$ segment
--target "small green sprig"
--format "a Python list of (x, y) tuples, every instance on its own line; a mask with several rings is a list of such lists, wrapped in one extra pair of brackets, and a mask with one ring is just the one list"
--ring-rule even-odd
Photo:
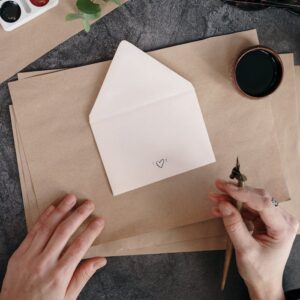
[[(82, 23), (85, 31), (89, 33), (91, 27), (90, 22), (94, 20), (99, 18), (101, 15), (102, 8), (100, 4), (96, 3), (91, 0), (77, 0), (76, 4), (78, 11), (79, 12), (74, 13), (70, 13), (65, 16), (65, 20), (70, 21), (76, 20), (80, 19)], [(122, 4), (121, 0), (102, 0), (105, 2), (112, 2), (118, 6)]]

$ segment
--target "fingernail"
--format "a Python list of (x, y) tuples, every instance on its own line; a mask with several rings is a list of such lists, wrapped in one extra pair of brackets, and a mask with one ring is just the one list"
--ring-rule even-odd
[(235, 184), (231, 182), (227, 182), (226, 185), (227, 188), (233, 191), (237, 191), (239, 188), (239, 187), (235, 185)]
[(107, 260), (104, 258), (100, 260), (96, 262), (95, 262), (93, 266), (95, 270), (97, 270), (103, 267), (107, 264)]
[(89, 210), (94, 210), (95, 208), (95, 207), (94, 203), (90, 200), (85, 200), (83, 204), (85, 207), (86, 208)]
[(222, 215), (225, 216), (229, 216), (233, 213), (232, 212), (231, 208), (226, 205), (227, 204), (222, 203), (219, 205), (219, 209)]
[(212, 208), (212, 212), (215, 216), (216, 215), (220, 216), (221, 214), (221, 213), (218, 207), (214, 207)]
[(219, 178), (216, 180), (218, 183), (224, 184), (228, 183), (224, 180)]
[(208, 196), (214, 198), (219, 198), (220, 194), (212, 192), (209, 192)]
[(104, 221), (105, 223), (104, 219), (100, 218), (96, 218), (94, 221), (97, 226), (99, 227), (103, 227), (104, 225)]
[(45, 216), (49, 216), (55, 208), (54, 205), (52, 205), (48, 207), (45, 212)]
[(65, 199), (65, 203), (69, 206), (71, 206), (75, 204), (76, 202), (76, 197), (73, 195), (68, 195)]
[(215, 203), (218, 203), (220, 199), (220, 195), (212, 192), (211, 191), (208, 195), (209, 200)]

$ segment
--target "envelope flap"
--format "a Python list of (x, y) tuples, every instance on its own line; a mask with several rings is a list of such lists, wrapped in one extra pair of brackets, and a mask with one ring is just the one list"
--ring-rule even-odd
[(117, 50), (103, 84), (90, 115), (90, 123), (98, 120), (103, 119), (153, 103), (160, 100), (188, 92), (194, 89), (191, 83), (130, 43), (126, 41), (122, 41)]

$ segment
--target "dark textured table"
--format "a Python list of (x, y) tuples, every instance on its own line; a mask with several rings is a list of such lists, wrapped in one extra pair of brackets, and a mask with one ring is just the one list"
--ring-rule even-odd
[[(111, 59), (120, 41), (125, 39), (145, 50), (152, 50), (223, 34), (255, 28), (257, 29), (261, 43), (281, 52), (295, 52), (295, 63), (300, 65), (300, 15), (294, 15), (286, 11), (270, 8), (255, 12), (245, 12), (224, 4), (217, 0), (131, 0), (125, 5), (96, 23), (89, 34), (82, 32), (73, 37), (27, 67), (25, 71), (71, 67)], [(105, 269), (97, 273), (82, 292), (80, 299), (231, 299), (248, 299), (246, 288), (237, 272), (236, 266), (232, 265), (226, 290), (222, 294), (219, 289), (224, 254), (221, 250), (212, 252), (168, 254), (128, 257), (110, 258)], [(8, 259), (26, 234), (25, 221), (8, 106), (11, 102), (6, 82), (0, 85), (0, 243), (1, 281), (4, 275)], [(288, 262), (284, 278), (284, 286), (286, 290), (300, 287), (300, 239), (298, 236)]]

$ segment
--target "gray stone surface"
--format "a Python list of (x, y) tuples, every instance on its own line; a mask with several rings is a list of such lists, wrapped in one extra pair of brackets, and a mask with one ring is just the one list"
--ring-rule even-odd
[[(96, 23), (89, 34), (82, 32), (73, 37), (27, 67), (27, 71), (34, 70), (69, 67), (88, 64), (112, 58), (120, 40), (127, 39), (146, 51), (214, 36), (248, 29), (257, 28), (261, 43), (271, 47), (280, 52), (295, 52), (295, 62), (300, 64), (300, 17), (285, 11), (271, 8), (256, 12), (244, 12), (226, 5), (217, 0), (131, 0), (125, 5)], [(230, 271), (228, 286), (223, 294), (218, 290), (223, 260), (223, 251), (211, 252), (170, 254), (129, 257), (110, 258), (106, 268), (95, 275), (81, 294), (80, 299), (223, 299), (248, 299), (247, 292), (234, 264)], [(3, 278), (8, 259), (26, 233), (22, 201), (8, 106), (11, 102), (6, 82), (0, 85), (0, 265), (0, 274)], [(297, 238), (285, 271), (284, 284), (286, 289), (300, 287), (300, 238)]]

